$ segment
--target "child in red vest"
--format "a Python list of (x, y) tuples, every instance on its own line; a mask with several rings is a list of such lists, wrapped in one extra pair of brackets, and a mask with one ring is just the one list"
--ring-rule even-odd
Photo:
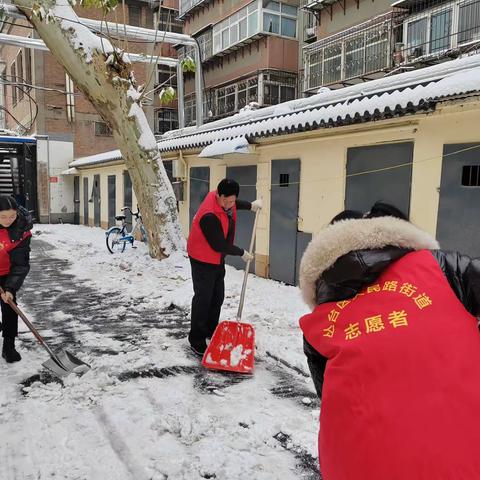
[(305, 252), (301, 262), (300, 285), (303, 297), (314, 311), (300, 319), (307, 361), (321, 402), (319, 442), (319, 459), (324, 480), (480, 480), (480, 457), (477, 452), (480, 441), (480, 338), (476, 317), (480, 315), (480, 261), (457, 253), (441, 251), (433, 238), (410, 223), (400, 211), (388, 204), (377, 203), (363, 219), (353, 212), (334, 222), (315, 236)]
[(0, 285), (5, 292), (1, 295), (0, 303), (2, 315), (3, 344), (2, 357), (9, 363), (20, 361), (21, 357), (15, 348), (15, 338), (18, 333), (18, 316), (9, 305), (9, 301), (16, 301), (16, 294), (22, 285), (30, 269), (29, 259), (32, 222), (28, 211), (18, 206), (15, 200), (8, 196), (0, 196)]

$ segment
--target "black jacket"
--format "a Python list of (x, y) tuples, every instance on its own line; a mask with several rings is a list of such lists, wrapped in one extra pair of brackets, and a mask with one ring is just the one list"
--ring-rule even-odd
[[(411, 251), (421, 249), (422, 245), (418, 246), (412, 241), (414, 248), (405, 248), (387, 245), (380, 248), (376, 248), (353, 250), (337, 258), (332, 265), (322, 271), (315, 284), (315, 305), (329, 302), (335, 302), (352, 298), (365, 287), (375, 282), (385, 268)], [(437, 249), (430, 249), (446, 277), (453, 291), (468, 311), (475, 316), (480, 316), (480, 259), (475, 259), (453, 252), (447, 252)], [(304, 339), (304, 350), (317, 393), (321, 397), (327, 359), (318, 352)], [(349, 243), (349, 239), (343, 239), (339, 236), (338, 241)], [(355, 239), (355, 243), (363, 243), (361, 238)], [(365, 220), (354, 220), (356, 222)]]
[[(30, 269), (30, 246), (31, 238), (30, 236), (17, 245), (14, 249), (9, 252), (11, 265), (9, 274), (0, 278), (0, 283), (4, 289), (15, 294), (21, 287)], [(27, 231), (31, 230), (33, 226), (31, 217), (26, 209), (19, 207), (16, 221), (8, 228), (9, 237), (13, 241), (18, 241), (23, 235)]]
[[(200, 227), (207, 241), (212, 249), (222, 254), (222, 262), (223, 264), (225, 255), (242, 256), (245, 250), (234, 245), (234, 224), (233, 217), (228, 214), (229, 222), (227, 236), (225, 237), (220, 220), (212, 213), (207, 213), (199, 220)], [(251, 210), (251, 202), (240, 200), (236, 200), (236, 206), (237, 210)]]

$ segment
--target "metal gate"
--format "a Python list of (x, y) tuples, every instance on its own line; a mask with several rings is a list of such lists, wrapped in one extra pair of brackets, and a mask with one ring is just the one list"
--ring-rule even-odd
[(300, 160), (272, 160), (271, 190), (270, 231), (269, 254), (269, 277), (293, 285), (296, 280), (297, 235), (300, 169)]
[(74, 180), (74, 224), (78, 225), (80, 222), (80, 177), (75, 175)]
[(437, 237), (442, 249), (453, 250), (475, 257), (480, 256), (480, 218), (479, 214), (480, 196), (480, 144), (476, 143), (469, 144), (456, 144), (444, 145), (443, 155), (437, 230)]
[(347, 154), (347, 172), (345, 202), (345, 208), (364, 211), (368, 211), (373, 204), (379, 200), (387, 202), (397, 207), (407, 215), (409, 214), (413, 153), (414, 142), (405, 142), (362, 147), (349, 148)]
[(109, 175), (107, 181), (108, 179), (108, 227), (115, 225), (116, 221), (115, 222), (116, 210), (116, 175)]
[[(226, 177), (237, 181), (240, 185), (240, 190), (239, 199), (251, 202), (255, 200), (257, 195), (256, 190), (257, 166), (240, 166), (238, 167), (228, 167), (226, 170)], [(249, 211), (238, 210), (237, 213), (237, 221), (235, 239), (235, 244), (240, 247), (248, 250), (250, 243), (254, 221), (254, 215)], [(234, 256), (226, 256), (226, 263), (240, 269), (245, 269), (245, 263), (240, 257)], [(250, 271), (254, 273), (254, 262), (251, 262)]]
[(84, 205), (83, 203), (84, 209), (84, 225), (88, 226), (89, 224), (89, 197), (88, 178), (84, 176), (83, 181), (83, 199)]
[(101, 214), (100, 205), (101, 198), (100, 197), (100, 175), (94, 175), (93, 187), (92, 191), (92, 195), (94, 207), (94, 226), (99, 227), (100, 223)]
[(193, 218), (200, 205), (210, 190), (210, 167), (192, 167), (190, 170), (190, 190), (189, 213), (190, 226), (191, 225)]

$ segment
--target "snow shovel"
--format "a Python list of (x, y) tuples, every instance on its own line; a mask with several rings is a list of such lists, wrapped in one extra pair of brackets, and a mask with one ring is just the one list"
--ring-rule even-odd
[[(88, 364), (80, 360), (64, 349), (58, 354), (53, 353), (53, 352), (33, 325), (26, 316), (14, 302), (11, 299), (8, 303), (11, 308), (20, 316), (29, 329), (34, 335), (41, 345), (43, 346), (50, 356), (50, 359), (43, 363), (43, 366), (57, 376), (62, 377), (66, 376), (73, 372), (77, 374), (83, 374), (91, 368)], [(6, 293), (0, 286), (0, 294)]]
[[(253, 326), (248, 323), (241, 322), (242, 313), (249, 270), (251, 260), (246, 263), (239, 305), (237, 315), (235, 321), (223, 321), (218, 325), (204, 354), (202, 362), (203, 366), (209, 369), (230, 371), (240, 373), (253, 373), (254, 363), (255, 332)], [(256, 211), (249, 252), (253, 252), (257, 222), (259, 214), (259, 210)]]

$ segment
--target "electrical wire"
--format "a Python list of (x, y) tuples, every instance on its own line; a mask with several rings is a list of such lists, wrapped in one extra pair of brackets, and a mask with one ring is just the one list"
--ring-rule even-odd
[[(309, 184), (327, 182), (340, 181), (345, 178), (349, 178), (357, 176), (373, 174), (380, 172), (402, 168), (440, 159), (443, 159), (463, 152), (480, 149), (480, 144), (461, 149), (441, 156), (436, 156), (404, 163), (394, 166), (368, 170), (351, 174), (347, 174), (344, 176), (331, 177), (314, 180), (306, 180), (295, 182), (288, 182), (288, 185), (292, 185)], [(244, 184), (239, 185), (242, 187), (264, 187), (283, 186), (286, 184), (284, 183), (257, 184), (252, 185)], [(209, 180), (202, 179), (193, 177), (189, 177), (190, 180), (206, 183), (210, 183)]]

